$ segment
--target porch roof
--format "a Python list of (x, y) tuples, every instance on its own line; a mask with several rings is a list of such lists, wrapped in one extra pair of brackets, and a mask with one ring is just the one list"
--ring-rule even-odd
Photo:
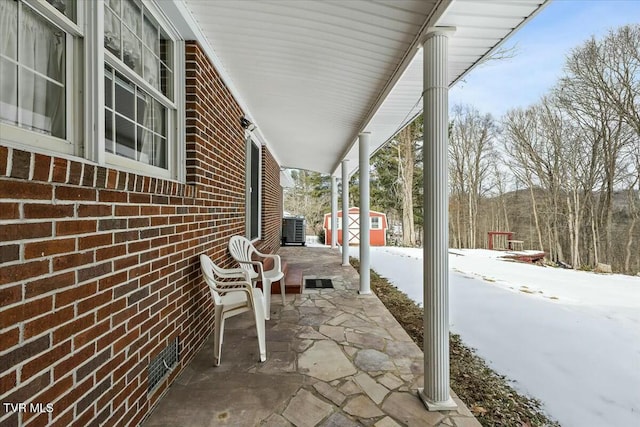
[(218, 0), (214, 1), (178, 0), (170, 4), (163, 2), (163, 7), (184, 37), (199, 40), (252, 122), (257, 125), (256, 137), (267, 145), (281, 166), (337, 174), (342, 159), (349, 159), (349, 171), (354, 172), (358, 166), (357, 134), (364, 131), (372, 132), (373, 153), (422, 110), (422, 55), (418, 54), (421, 42), (429, 28), (436, 26), (456, 27), (449, 46), (449, 81), (452, 86), (495, 49), (520, 26), (544, 7), (548, 0), (497, 1), (493, 0), (358, 0), (347, 1), (287, 0), (262, 1), (258, 0)]

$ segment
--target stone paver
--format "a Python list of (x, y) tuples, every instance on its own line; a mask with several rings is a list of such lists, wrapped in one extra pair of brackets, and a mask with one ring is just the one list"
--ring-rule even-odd
[(302, 372), (306, 374), (325, 381), (329, 381), (356, 373), (356, 369), (342, 351), (340, 347), (333, 341), (326, 340), (317, 342), (299, 356), (298, 363), (298, 369)]
[(272, 298), (271, 319), (266, 323), (267, 359), (265, 363), (258, 363), (255, 327), (249, 312), (227, 320), (220, 367), (213, 367), (213, 340), (211, 336), (161, 399), (142, 427), (212, 426), (217, 425), (287, 427), (349, 427), (362, 426), (387, 427), (406, 426), (429, 427), (478, 427), (479, 423), (452, 392), (452, 397), (460, 406), (458, 411), (428, 412), (415, 392), (423, 383), (423, 354), (375, 295), (358, 295), (359, 278), (353, 267), (342, 267), (339, 252), (328, 249), (285, 247), (278, 252), (288, 265), (303, 272), (300, 277), (332, 278), (335, 289), (306, 291), (298, 295), (287, 295), (284, 307), (279, 297)]
[(367, 374), (363, 372), (354, 377), (355, 382), (359, 385), (362, 390), (377, 404), (381, 404), (387, 394), (390, 391), (383, 386), (378, 383)]
[(377, 417), (385, 415), (374, 402), (365, 395), (359, 395), (348, 402), (344, 407), (344, 411), (350, 414), (358, 417), (367, 419)]
[(314, 427), (330, 414), (333, 412), (332, 406), (324, 402), (305, 389), (301, 389), (291, 400), (284, 412), (283, 416), (297, 427)]

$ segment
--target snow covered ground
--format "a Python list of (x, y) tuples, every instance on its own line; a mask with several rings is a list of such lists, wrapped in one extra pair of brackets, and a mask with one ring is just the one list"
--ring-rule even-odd
[[(564, 426), (640, 426), (640, 278), (620, 275), (605, 275), (509, 262), (498, 258), (503, 253), (483, 250), (452, 250), (450, 257), (450, 304), (451, 330), (461, 335), (465, 343), (474, 348), (495, 370), (511, 379), (517, 389), (542, 401), (547, 412)], [(422, 303), (422, 249), (374, 246), (371, 250), (371, 267), (381, 275), (387, 278), (417, 302)], [(358, 256), (358, 248), (352, 248), (349, 255)]]

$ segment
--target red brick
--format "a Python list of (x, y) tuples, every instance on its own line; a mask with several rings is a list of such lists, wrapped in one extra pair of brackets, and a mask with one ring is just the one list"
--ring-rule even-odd
[(95, 316), (92, 312), (86, 315), (75, 319), (71, 322), (61, 326), (53, 332), (53, 343), (56, 344), (66, 340), (72, 336), (91, 327), (95, 324)]
[(0, 219), (18, 219), (20, 215), (19, 212), (19, 203), (0, 203)]
[(43, 260), (41, 261), (36, 261), (28, 263), (25, 263), (0, 267), (0, 286), (8, 283), (17, 282), (33, 277), (39, 276), (44, 274), (49, 273), (49, 260)]
[(4, 395), (6, 393), (10, 390), (16, 387), (17, 383), (17, 378), (16, 371), (14, 370), (7, 373), (0, 378), (0, 395)]
[(103, 204), (83, 204), (78, 207), (78, 217), (93, 217), (108, 216), (112, 215), (112, 209), (111, 205)]
[[(10, 348), (18, 344), (20, 336), (20, 331), (18, 327), (11, 329), (3, 330), (0, 334), (0, 353), (3, 353)], [(1, 396), (4, 393), (0, 393)]]
[(140, 210), (139, 206), (133, 205), (117, 205), (115, 208), (115, 215), (118, 216), (135, 216), (139, 215), (140, 211)]
[(56, 222), (56, 235), (63, 235), (82, 234), (95, 232), (97, 224), (96, 220), (75, 220), (73, 221), (64, 221)]
[[(72, 375), (69, 375), (60, 379), (55, 379), (55, 380), (51, 387), (48, 388), (41, 393), (34, 397), (33, 401), (40, 402), (54, 402), (61, 396), (68, 392), (73, 388), (73, 379)], [(54, 409), (53, 416), (57, 416), (62, 410), (67, 408), (57, 408), (57, 405), (54, 405)], [(58, 359), (61, 359), (65, 356), (62, 356)]]
[(16, 286), (6, 287), (0, 288), (0, 307), (2, 307), (18, 302), (22, 299), (22, 286), (18, 285)]
[(94, 258), (94, 253), (90, 251), (91, 252), (78, 253), (74, 253), (63, 256), (57, 257), (53, 259), (53, 272), (58, 271), (76, 267), (88, 264), (93, 262)]
[(61, 359), (68, 354), (71, 353), (71, 341), (68, 340), (52, 348), (35, 359), (25, 364), (21, 370), (21, 382), (51, 367), (55, 362)]
[(12, 367), (17, 365), (30, 358), (42, 353), (50, 347), (50, 336), (43, 336), (39, 338), (28, 342), (24, 342), (12, 350), (4, 354), (0, 355), (0, 366), (5, 367)]
[(68, 166), (68, 162), (66, 159), (58, 158), (54, 158), (53, 161), (54, 166), (53, 169), (52, 180), (53, 182), (62, 183), (66, 182), (67, 170)]
[(49, 296), (43, 298), (26, 302), (18, 306), (3, 310), (2, 316), (0, 318), (0, 328), (6, 328), (15, 325), (20, 322), (51, 311), (53, 298)]
[(105, 334), (109, 331), (110, 327), (110, 321), (111, 320), (107, 319), (78, 334), (74, 338), (74, 347), (77, 348), (81, 347), (88, 343), (96, 340), (100, 336)]
[(96, 190), (92, 188), (77, 187), (71, 186), (60, 186), (56, 188), (55, 194), (55, 198), (59, 200), (73, 200), (92, 201), (96, 201)]
[(15, 261), (20, 259), (20, 244), (11, 244), (9, 245), (4, 245), (0, 246), (0, 264), (9, 263), (7, 262)]
[(65, 377), (68, 373), (73, 371), (76, 368), (81, 365), (92, 356), (95, 354), (95, 345), (90, 345), (86, 347), (79, 350), (75, 350), (73, 353), (69, 354), (70, 357), (66, 358), (62, 357), (60, 358), (61, 362), (57, 364), (54, 368), (54, 379), (56, 382), (61, 378)]
[(75, 283), (75, 273), (71, 271), (50, 277), (47, 277), (30, 282), (25, 285), (25, 298), (29, 299), (42, 294), (58, 289), (71, 286)]
[(74, 319), (74, 309), (71, 305), (64, 308), (50, 313), (46, 315), (27, 322), (24, 324), (24, 334), (25, 338), (36, 336), (47, 330), (53, 329), (60, 325)]
[(78, 270), (77, 274), (78, 282), (82, 282), (101, 276), (105, 275), (113, 271), (112, 264), (110, 261), (108, 261), (101, 264), (92, 265), (88, 267)]
[(48, 181), (51, 167), (51, 157), (37, 153), (36, 152), (34, 159), (35, 160), (34, 167), (33, 180), (38, 181)]
[(13, 151), (11, 172), (10, 176), (15, 178), (28, 179), (30, 170), (31, 158), (32, 153), (20, 150), (14, 149)]
[(0, 198), (13, 199), (43, 199), (52, 200), (53, 188), (51, 184), (45, 184), (21, 181), (3, 181), (0, 187)]
[(92, 295), (96, 292), (97, 285), (96, 281), (82, 285), (78, 285), (71, 289), (56, 294), (56, 308), (64, 307), (64, 306), (68, 305)]
[(24, 204), (24, 218), (30, 219), (33, 218), (55, 218), (72, 217), (74, 214), (74, 206), (70, 204), (68, 205), (55, 205), (48, 203), (50, 204)]
[(119, 271), (117, 270), (122, 270), (132, 266), (138, 264), (138, 257), (137, 255), (133, 255), (122, 259), (118, 259), (114, 261), (114, 270)]
[(3, 146), (0, 146), (0, 176), (5, 176), (6, 174), (8, 155), (8, 148)]
[(0, 241), (7, 241), (27, 239), (52, 236), (52, 222), (43, 222), (41, 223), (24, 223), (16, 224), (0, 225)]
[(103, 233), (105, 234), (100, 234), (85, 236), (78, 238), (78, 249), (83, 250), (96, 247), (111, 245), (112, 244), (113, 236), (111, 233)]
[(71, 252), (75, 251), (75, 239), (57, 239), (55, 240), (48, 240), (30, 243), (25, 244), (24, 253), (25, 259), (30, 259), (34, 258), (47, 257), (51, 255)]
[(99, 202), (118, 203), (127, 203), (127, 193), (119, 191), (99, 190), (98, 195)]
[(124, 243), (119, 245), (111, 245), (107, 247), (96, 250), (96, 261), (100, 261), (102, 260), (109, 259), (124, 255), (127, 253), (127, 247)]
[(92, 311), (99, 307), (103, 306), (112, 300), (112, 291), (108, 290), (97, 294), (89, 298), (82, 300), (78, 302), (76, 310), (78, 315), (82, 314), (86, 312)]

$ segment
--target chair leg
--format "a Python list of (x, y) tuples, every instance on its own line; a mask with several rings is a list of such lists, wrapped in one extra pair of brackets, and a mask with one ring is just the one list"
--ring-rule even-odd
[(224, 329), (224, 325), (223, 306), (215, 306), (214, 317), (215, 324), (214, 329), (214, 362), (215, 366), (219, 366), (221, 359), (221, 352), (223, 337)]
[(271, 281), (269, 280), (265, 280), (262, 282), (263, 284), (264, 302), (264, 306), (265, 320), (270, 320), (270, 313), (271, 291)]
[(263, 295), (258, 295), (261, 291), (258, 289), (254, 289), (254, 314), (256, 325), (260, 357), (260, 361), (262, 362), (266, 361), (266, 351), (265, 328), (265, 314)]
[(285, 279), (284, 276), (281, 280), (280, 278), (280, 287), (282, 299), (282, 303), (283, 305), (284, 306), (286, 302), (285, 299)]

